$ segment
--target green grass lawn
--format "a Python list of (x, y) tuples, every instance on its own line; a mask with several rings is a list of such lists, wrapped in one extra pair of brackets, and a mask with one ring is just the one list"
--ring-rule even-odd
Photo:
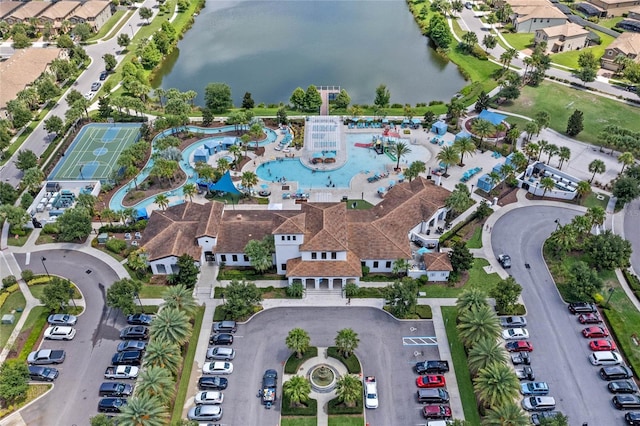
[[(365, 200), (359, 199), (350, 199), (346, 202), (348, 209), (355, 208), (356, 210), (360, 210), (360, 209), (364, 210), (372, 208), (373, 206), (372, 204)], [(355, 207), (353, 207), (353, 206), (355, 202)]]
[(456, 328), (456, 323), (457, 311), (455, 307), (442, 307), (442, 312), (445, 323), (445, 327), (451, 351), (452, 359), (455, 371), (456, 379), (463, 408), (465, 419), (470, 425), (481, 425), (480, 416), (477, 409), (477, 405), (467, 361), (467, 357), (462, 343), (458, 336)]
[(511, 126), (517, 125), (516, 126), (520, 129), (524, 129), (529, 120), (524, 119), (519, 117), (509, 116), (508, 116), (506, 120)]
[(14, 313), (14, 324), (0, 324), (0, 347), (4, 347), (17, 322), (22, 314), (21, 312), (12, 312), (19, 308), (22, 309), (26, 306), (26, 301), (21, 291), (17, 290), (10, 295), (0, 309), (0, 317), (6, 314)]
[(579, 55), (583, 52), (587, 51), (591, 51), (598, 60), (604, 53), (606, 48), (614, 39), (613, 37), (598, 31), (593, 31), (601, 37), (601, 44), (583, 49), (563, 52), (551, 55), (551, 61), (554, 63), (575, 69), (579, 67), (578, 62)]
[[(280, 424), (282, 426), (317, 426), (317, 417), (294, 417), (282, 416)], [(329, 424), (331, 425), (331, 420), (329, 420)], [(361, 422), (359, 425), (363, 424)]]
[(328, 423), (329, 426), (364, 426), (364, 418), (360, 416), (329, 416)]
[(472, 236), (467, 242), (467, 247), (471, 249), (472, 248), (482, 248), (482, 226), (477, 226), (474, 231), (473, 235)]
[(13, 237), (10, 232), (8, 239), (7, 237), (7, 245), (10, 246), (16, 246), (21, 247), (25, 244), (29, 237), (32, 231), (32, 229), (25, 229), (25, 235), (21, 236), (18, 236), (18, 238), (15, 238), (15, 234)]
[(576, 108), (584, 112), (584, 130), (575, 138), (582, 141), (598, 145), (598, 135), (604, 128), (608, 124), (616, 125), (636, 132), (640, 131), (640, 109), (626, 105), (611, 99), (596, 95), (590, 92), (575, 89), (554, 83), (545, 81), (537, 88), (526, 86), (522, 88), (521, 96), (511, 104), (502, 104), (501, 109), (533, 118), (538, 111), (546, 111), (551, 117), (550, 124), (551, 128), (561, 133), (565, 133), (568, 118)]
[[(592, 192), (592, 193), (582, 200), (581, 205), (587, 208), (598, 206), (606, 209), (607, 205), (609, 201), (609, 195), (601, 194), (596, 192)], [(605, 197), (601, 200), (597, 198), (598, 195)]]
[(142, 299), (148, 298), (149, 299), (160, 299), (164, 297), (164, 294), (168, 287), (163, 285), (157, 285), (143, 284), (141, 291), (139, 293), (139, 297)]
[(598, 21), (598, 25), (611, 29), (613, 29), (618, 22), (622, 21), (625, 17), (620, 16), (608, 19), (601, 19)]
[[(44, 295), (43, 293), (45, 288), (47, 284), (36, 284), (29, 287), (29, 288), (33, 296), (37, 299), (42, 299)], [(73, 297), (73, 299), (82, 299), (82, 295), (75, 285), (72, 284), (74, 292)]]
[[(116, 25), (126, 12), (125, 10), (117, 10), (107, 22), (106, 24), (101, 27), (97, 34), (90, 38), (88, 41), (96, 41), (101, 39), (105, 36), (110, 33), (111, 29)], [(125, 20), (118, 26), (118, 29), (121, 28)], [(127, 16), (130, 16), (134, 11), (129, 11)]]
[(500, 278), (497, 273), (487, 274), (482, 268), (489, 265), (488, 261), (477, 257), (471, 270), (469, 270), (469, 279), (463, 287), (450, 287), (445, 284), (429, 284), (420, 287), (419, 291), (427, 294), (423, 297), (440, 298), (455, 298), (466, 288), (473, 287), (477, 287), (482, 289), (487, 292), (493, 288), (500, 280)]
[(516, 33), (506, 32), (501, 34), (509, 44), (514, 48), (520, 51), (524, 50), (532, 46), (535, 33)]

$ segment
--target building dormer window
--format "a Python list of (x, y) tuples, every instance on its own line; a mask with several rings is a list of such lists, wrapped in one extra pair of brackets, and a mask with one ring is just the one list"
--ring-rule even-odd
[(321, 259), (325, 260), (326, 258), (327, 260), (327, 252), (322, 252), (321, 255)]
[(312, 252), (311, 255), (311, 259), (315, 260), (316, 258), (317, 260), (317, 254), (316, 252)]
[(337, 259), (337, 253), (335, 252), (331, 252), (331, 259), (335, 259), (333, 260)]

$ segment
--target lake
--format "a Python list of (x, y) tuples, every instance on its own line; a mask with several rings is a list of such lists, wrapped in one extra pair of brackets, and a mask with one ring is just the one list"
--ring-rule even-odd
[(309, 0), (287, 1), (209, 1), (179, 44), (177, 50), (168, 58), (154, 83), (155, 87), (195, 90), (198, 94), (196, 102), (202, 105), (205, 85), (211, 82), (223, 82), (230, 85), (235, 106), (239, 106), (245, 92), (250, 92), (256, 103), (287, 103), (295, 87), (307, 88), (310, 84), (340, 86), (348, 91), (354, 104), (373, 104), (376, 87), (384, 83), (391, 92), (391, 103), (412, 104), (437, 100), (448, 101), (465, 83), (454, 64), (441, 60), (428, 45), (428, 39), (422, 36), (404, 0), (370, 1), (327, 1)]

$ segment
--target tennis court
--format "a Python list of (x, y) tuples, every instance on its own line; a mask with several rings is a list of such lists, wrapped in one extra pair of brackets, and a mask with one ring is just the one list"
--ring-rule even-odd
[(126, 148), (139, 140), (141, 123), (93, 123), (84, 126), (73, 141), (49, 176), (49, 180), (98, 180), (105, 181), (111, 179), (113, 171), (117, 169), (117, 160), (121, 152)]

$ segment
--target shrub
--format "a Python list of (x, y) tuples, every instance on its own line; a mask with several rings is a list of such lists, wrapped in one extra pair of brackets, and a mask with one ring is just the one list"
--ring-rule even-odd
[(17, 283), (17, 280), (15, 276), (11, 275), (10, 275), (8, 276), (7, 276), (2, 279), (3, 289), (9, 290), (8, 289), (9, 287)]
[(328, 415), (343, 414), (362, 414), (363, 410), (363, 395), (364, 394), (360, 393), (357, 401), (354, 407), (349, 407), (345, 405), (337, 398), (330, 400), (328, 404)]
[(318, 348), (314, 346), (310, 346), (303, 354), (301, 358), (297, 358), (296, 353), (292, 353), (287, 360), (285, 364), (284, 370), (285, 374), (296, 374), (301, 365), (307, 360), (316, 357), (318, 353)]
[(125, 250), (127, 247), (126, 241), (113, 238), (107, 241), (105, 245), (108, 250), (114, 253), (118, 254)]
[(417, 305), (415, 308), (415, 312), (421, 320), (422, 319), (432, 319), (432, 310), (430, 305)]
[(59, 231), (57, 225), (53, 223), (48, 223), (44, 225), (42, 229), (42, 233), (47, 234), (57, 234)]
[(348, 372), (351, 374), (358, 374), (361, 372), (361, 368), (360, 363), (357, 357), (353, 353), (347, 358), (343, 357), (335, 346), (332, 346), (327, 349), (327, 356), (337, 359), (343, 363), (347, 368)]
[(302, 298), (302, 297), (304, 293), (304, 288), (301, 282), (296, 282), (286, 288), (286, 293), (288, 297), (295, 298)]
[(486, 52), (479, 46), (478, 45), (474, 45), (471, 51), (471, 55), (481, 60), (488, 60), (488, 56)]
[(284, 416), (317, 416), (317, 400), (309, 398), (304, 405), (297, 407), (292, 407), (291, 402), (288, 396), (283, 394), (282, 401), (281, 414)]
[(30, 281), (33, 279), (34, 275), (33, 271), (29, 270), (30, 269), (26, 269), (22, 271), (21, 272), (21, 276), (24, 281), (28, 283)]
[(32, 352), (35, 345), (40, 337), (40, 336), (47, 321), (48, 315), (45, 310), (36, 320), (24, 345), (18, 357), (18, 359), (25, 361), (30, 352)]

